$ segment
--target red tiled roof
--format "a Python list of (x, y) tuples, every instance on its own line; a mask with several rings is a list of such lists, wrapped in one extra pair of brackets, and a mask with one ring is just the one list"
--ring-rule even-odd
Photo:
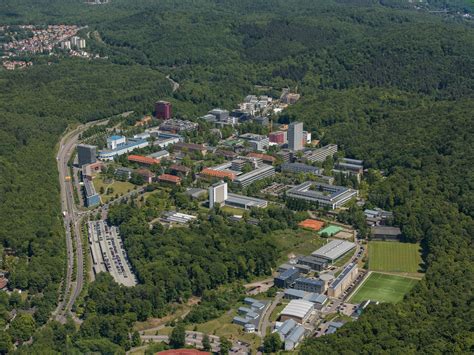
[(175, 183), (177, 184), (181, 182), (181, 178), (173, 175), (167, 174), (163, 174), (158, 177), (158, 179), (161, 181), (165, 181)]
[(216, 170), (208, 168), (206, 168), (202, 170), (200, 174), (203, 175), (211, 177), (224, 178), (228, 178), (232, 180), (233, 181), (236, 177), (235, 173), (230, 172), (226, 171)]
[(153, 158), (137, 155), (130, 155), (129, 154), (128, 159), (130, 162), (136, 162), (142, 164), (151, 165), (155, 164), (159, 164), (161, 162), (158, 160)]

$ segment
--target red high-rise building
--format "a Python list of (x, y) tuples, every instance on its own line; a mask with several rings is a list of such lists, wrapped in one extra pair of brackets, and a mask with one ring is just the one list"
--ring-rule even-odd
[(275, 132), (271, 132), (269, 135), (269, 141), (272, 143), (282, 144), (286, 143), (287, 139), (287, 135), (286, 132), (282, 131), (277, 131)]
[(170, 102), (164, 101), (157, 101), (155, 104), (155, 110), (156, 118), (166, 120), (171, 118), (172, 114), (172, 106)]

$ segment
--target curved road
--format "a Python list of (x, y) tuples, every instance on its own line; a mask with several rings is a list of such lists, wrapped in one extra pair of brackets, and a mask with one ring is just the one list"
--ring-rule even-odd
[[(71, 310), (74, 304), (82, 290), (84, 279), (84, 258), (81, 231), (81, 215), (77, 210), (74, 201), (74, 197), (73, 178), (66, 180), (69, 175), (69, 168), (68, 163), (75, 150), (77, 144), (81, 133), (92, 125), (105, 124), (109, 120), (102, 120), (81, 125), (72, 131), (68, 133), (61, 139), (57, 159), (61, 192), (61, 205), (63, 213), (66, 235), (67, 257), (67, 270), (63, 297), (53, 314), (55, 319), (63, 323), (66, 321), (68, 315), (71, 315)], [(71, 280), (75, 261), (77, 267), (75, 281)]]

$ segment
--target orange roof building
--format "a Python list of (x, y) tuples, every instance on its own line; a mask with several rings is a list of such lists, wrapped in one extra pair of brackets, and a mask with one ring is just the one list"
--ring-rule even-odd
[(181, 181), (181, 179), (180, 177), (169, 174), (163, 174), (159, 176), (158, 179), (160, 182), (164, 182), (171, 183), (176, 185), (180, 185)]
[(258, 158), (262, 159), (263, 162), (274, 163), (276, 160), (276, 158), (270, 155), (266, 154), (252, 152), (248, 154), (247, 157)]
[(310, 219), (306, 219), (298, 224), (300, 227), (310, 229), (315, 231), (319, 231), (324, 225), (324, 222), (318, 220)]
[(161, 162), (157, 159), (156, 159), (139, 155), (129, 155), (128, 157), (128, 161), (133, 162), (135, 162), (144, 165), (151, 165), (158, 164)]
[(229, 171), (215, 170), (210, 168), (206, 168), (201, 171), (200, 175), (209, 178), (221, 178), (219, 179), (227, 178), (231, 180), (231, 181), (235, 180), (236, 176), (235, 173)]

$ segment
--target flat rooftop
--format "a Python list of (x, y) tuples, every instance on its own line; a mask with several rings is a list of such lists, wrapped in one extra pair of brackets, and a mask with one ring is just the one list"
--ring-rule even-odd
[(242, 205), (245, 205), (249, 207), (266, 207), (267, 205), (267, 201), (262, 199), (255, 198), (231, 193), (228, 193), (228, 197), (226, 201), (226, 203)]
[(334, 200), (345, 193), (351, 190), (350, 189), (342, 186), (338, 186), (315, 182), (311, 181), (308, 181), (294, 187), (287, 191), (287, 194), (297, 195), (304, 196), (316, 199), (320, 199), (330, 201)]
[(312, 311), (314, 306), (311, 302), (304, 300), (293, 300), (289, 302), (289, 303), (283, 310), (280, 315), (283, 315), (292, 316), (300, 318), (304, 318)]
[(254, 170), (239, 176), (236, 179), (237, 182), (239, 182), (250, 179), (255, 176), (259, 175), (263, 173), (271, 170), (275, 170), (276, 169), (272, 166), (263, 164), (262, 166)]
[(99, 154), (116, 152), (119, 151), (136, 146), (137, 146), (144, 143), (148, 143), (148, 141), (143, 139), (130, 139), (125, 143), (120, 145), (115, 149), (105, 149), (100, 151)]
[(312, 253), (313, 256), (324, 258), (332, 261), (337, 259), (352, 249), (355, 248), (356, 244), (352, 242), (340, 240), (333, 240), (331, 241)]

